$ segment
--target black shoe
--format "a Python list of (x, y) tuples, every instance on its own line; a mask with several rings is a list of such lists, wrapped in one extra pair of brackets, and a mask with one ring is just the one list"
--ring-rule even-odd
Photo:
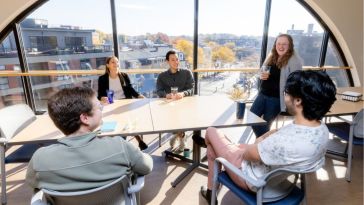
[(207, 146), (205, 142), (205, 139), (198, 135), (193, 135), (192, 137), (193, 141), (201, 147), (207, 148)]
[(148, 148), (148, 145), (143, 141), (139, 141), (139, 146), (140, 150), (144, 150)]
[[(207, 201), (209, 205), (211, 205), (211, 200), (212, 190), (210, 190), (203, 186), (201, 186), (201, 188), (200, 192), (203, 198)], [(218, 205), (217, 197), (215, 197), (215, 204)]]

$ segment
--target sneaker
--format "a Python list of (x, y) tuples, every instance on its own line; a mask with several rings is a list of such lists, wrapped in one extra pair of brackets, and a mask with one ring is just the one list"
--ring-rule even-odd
[(177, 134), (176, 134), (174, 135), (173, 135), (169, 142), (171, 147), (171, 149), (173, 149), (175, 145), (177, 138)]
[(205, 139), (198, 135), (193, 135), (192, 138), (195, 143), (201, 147), (207, 148), (207, 146), (205, 142)]
[[(203, 186), (201, 186), (200, 193), (204, 199), (208, 202), (209, 205), (211, 205), (211, 200), (212, 190), (207, 189), (207, 187)], [(217, 197), (215, 197), (215, 204), (218, 205)]]

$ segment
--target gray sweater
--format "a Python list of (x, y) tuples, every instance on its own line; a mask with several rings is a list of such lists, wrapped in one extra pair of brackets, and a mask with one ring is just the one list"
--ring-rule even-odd
[(185, 69), (181, 69), (180, 67), (176, 73), (172, 73), (169, 69), (159, 74), (157, 81), (157, 93), (159, 97), (165, 97), (166, 95), (167, 94), (171, 92), (171, 87), (178, 87), (178, 92), (183, 92), (185, 96), (193, 96), (194, 81), (191, 70)]
[(90, 133), (82, 136), (68, 137), (60, 139), (58, 144), (56, 144), (38, 149), (33, 156), (28, 166), (26, 178), (26, 182), (34, 189), (46, 188), (58, 191), (77, 191), (91, 189), (105, 185), (113, 181), (123, 175), (128, 175), (135, 173), (141, 175), (145, 175), (151, 172), (153, 165), (152, 157), (138, 150), (135, 146), (119, 137), (96, 137), (96, 133)]

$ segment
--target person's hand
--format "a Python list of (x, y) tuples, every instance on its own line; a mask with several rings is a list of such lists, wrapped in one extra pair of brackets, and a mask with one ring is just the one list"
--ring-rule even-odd
[(145, 96), (141, 95), (139, 95), (138, 98), (143, 99), (141, 98), (145, 98)]
[(267, 80), (269, 77), (270, 73), (266, 72), (261, 72), (260, 75), (260, 79), (263, 80)]
[(108, 105), (109, 103), (108, 98), (106, 97), (101, 97), (100, 101), (102, 105)]
[(178, 99), (176, 100), (181, 99), (184, 97), (184, 93), (182, 92), (180, 92), (175, 95), (175, 99)]
[(168, 93), (170, 94), (166, 94), (166, 99), (172, 99), (172, 94)]

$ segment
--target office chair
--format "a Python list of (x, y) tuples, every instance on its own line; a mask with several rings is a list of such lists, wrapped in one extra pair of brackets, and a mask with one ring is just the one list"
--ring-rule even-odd
[(6, 196), (6, 174), (5, 163), (19, 163), (28, 162), (32, 156), (35, 151), (42, 145), (38, 144), (26, 144), (17, 149), (5, 158), (5, 153), (11, 145), (10, 140), (18, 133), (26, 127), (36, 119), (35, 115), (29, 106), (24, 104), (17, 104), (10, 106), (6, 107), (0, 110), (0, 143), (1, 165), (0, 169), (1, 171), (1, 176), (2, 184), (1, 182), (2, 200), (2, 204), (6, 204), (7, 201)]
[[(279, 168), (268, 173), (258, 179), (254, 179), (250, 177), (240, 169), (237, 168), (225, 159), (220, 157), (215, 159), (214, 166), (213, 188), (212, 193), (211, 204), (215, 205), (216, 196), (218, 184), (220, 183), (229, 189), (247, 205), (260, 205), (266, 202), (271, 205), (287, 205), (300, 204), (305, 198), (305, 174), (316, 171), (323, 166), (325, 159), (323, 155), (310, 169), (296, 169), (296, 170), (284, 168)], [(219, 172), (219, 167), (221, 163), (225, 168), (230, 170), (243, 179), (251, 184), (257, 189), (257, 193), (253, 193), (250, 191), (245, 190), (236, 185), (231, 179), (225, 171)], [(278, 176), (283, 174), (288, 179), (278, 184), (270, 185), (268, 182)], [(293, 182), (287, 180), (293, 175), (294, 177)], [(299, 178), (300, 180), (300, 189), (296, 184)]]
[(364, 143), (363, 132), (364, 132), (363, 127), (363, 120), (364, 110), (363, 108), (360, 112), (355, 115), (352, 121), (349, 121), (341, 117), (336, 116), (339, 119), (343, 121), (344, 122), (336, 122), (327, 124), (328, 130), (336, 136), (348, 142), (344, 153), (335, 152), (335, 151), (328, 150), (328, 153), (345, 157), (347, 157), (347, 162), (346, 179), (349, 183), (351, 180), (351, 176), (352, 156), (352, 152), (353, 144), (356, 145), (363, 145)]
[(67, 192), (60, 192), (51, 190), (43, 189), (39, 191), (33, 196), (31, 201), (31, 205), (135, 205), (140, 204), (139, 197), (139, 192), (144, 186), (144, 176), (137, 177), (134, 184), (132, 184), (130, 179), (126, 174), (110, 183), (100, 187), (88, 190), (83, 191)]

